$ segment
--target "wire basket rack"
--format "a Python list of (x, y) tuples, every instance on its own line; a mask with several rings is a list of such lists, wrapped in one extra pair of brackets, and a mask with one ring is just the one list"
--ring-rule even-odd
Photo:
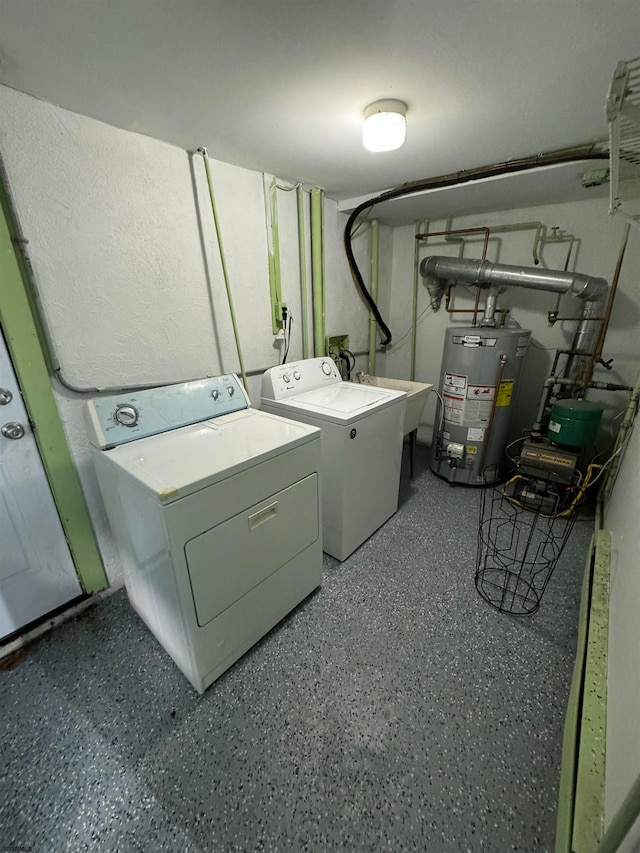
[[(576, 491), (574, 487), (560, 485), (552, 481), (515, 474), (499, 485), (486, 486), (481, 489), (480, 513), (475, 578), (476, 589), (484, 600), (499, 611), (516, 615), (531, 615), (539, 609), (543, 595), (575, 522)], [(491, 472), (487, 472), (486, 481), (491, 483)]]
[(631, 189), (631, 197), (637, 197), (633, 193), (633, 181), (640, 179), (640, 56), (630, 60), (618, 62), (613, 75), (606, 103), (606, 113), (609, 126), (610, 202), (610, 214), (618, 213), (634, 224), (640, 227), (640, 217), (629, 214), (624, 202), (629, 200), (623, 190), (625, 182)]

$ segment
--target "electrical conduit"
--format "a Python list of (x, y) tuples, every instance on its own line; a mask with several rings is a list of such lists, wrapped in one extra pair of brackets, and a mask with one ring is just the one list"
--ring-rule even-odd
[(244, 366), (232, 295), (226, 263), (213, 186), (210, 170), (207, 151), (203, 146), (197, 150), (202, 156), (205, 168), (218, 246), (223, 275), (236, 346), (242, 380), (244, 387), (248, 391), (247, 379)]

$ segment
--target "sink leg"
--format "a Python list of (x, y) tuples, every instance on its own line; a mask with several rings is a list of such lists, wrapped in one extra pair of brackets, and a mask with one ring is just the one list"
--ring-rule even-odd
[(414, 451), (417, 435), (417, 429), (409, 432), (409, 446), (410, 468), (410, 478), (412, 479), (414, 475)]

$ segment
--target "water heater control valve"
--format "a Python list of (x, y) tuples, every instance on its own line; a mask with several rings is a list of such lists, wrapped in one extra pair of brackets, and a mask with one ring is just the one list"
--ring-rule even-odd
[(463, 444), (453, 442), (449, 442), (446, 448), (446, 456), (451, 459), (463, 459), (464, 457), (465, 448)]

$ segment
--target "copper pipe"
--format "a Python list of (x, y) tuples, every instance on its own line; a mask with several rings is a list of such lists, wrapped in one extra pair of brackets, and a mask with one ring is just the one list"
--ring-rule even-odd
[(486, 253), (488, 248), (488, 244), (490, 233), (490, 228), (486, 226), (482, 227), (463, 229), (452, 229), (439, 232), (431, 232), (427, 234), (419, 234), (415, 235), (415, 240), (428, 239), (429, 237), (444, 236), (474, 233), (484, 233), (485, 236), (483, 244), (482, 259), (486, 259)]
[(556, 370), (560, 355), (577, 356), (591, 356), (591, 353), (568, 349), (557, 349), (556, 353), (550, 373), (550, 375), (555, 375)]
[[(451, 229), (439, 232), (422, 233), (414, 235), (416, 240), (425, 240), (431, 237), (476, 233), (484, 233), (484, 237), (482, 253), (482, 260), (485, 260), (487, 251), (490, 234), (490, 228), (485, 226), (483, 227), (460, 229)], [(477, 326), (477, 317), (479, 306), (481, 285), (476, 285), (476, 297), (473, 309), (449, 309), (450, 299), (450, 285), (447, 289), (447, 296), (445, 306), (445, 310), (449, 313), (473, 313), (472, 324), (473, 327)]]
[(591, 381), (593, 377), (593, 373), (596, 362), (601, 358), (605, 340), (608, 329), (614, 301), (630, 231), (630, 224), (626, 223), (625, 229), (615, 270), (614, 275), (610, 289), (609, 296), (599, 336), (592, 356), (585, 372), (585, 384), (588, 385)]
[(552, 324), (556, 322), (567, 321), (581, 322), (596, 321), (603, 322), (607, 317), (564, 317), (554, 316), (553, 312), (549, 312), (548, 318), (548, 322)]

